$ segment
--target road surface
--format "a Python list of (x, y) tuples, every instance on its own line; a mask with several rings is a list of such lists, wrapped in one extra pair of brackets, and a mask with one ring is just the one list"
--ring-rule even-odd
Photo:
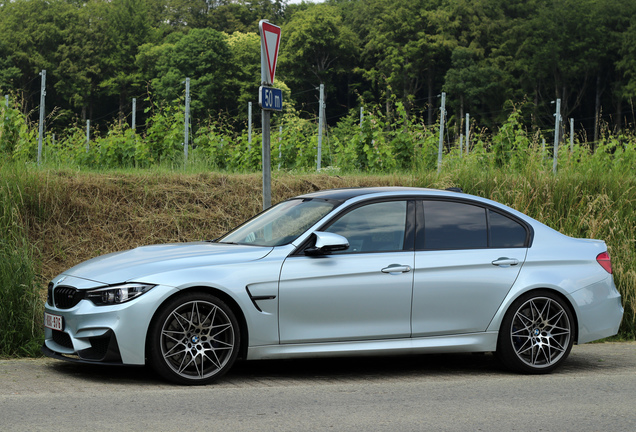
[(636, 431), (636, 343), (602, 343), (575, 346), (567, 362), (554, 374), (542, 376), (519, 375), (500, 370), (492, 355), (457, 354), (310, 360), (260, 361), (240, 363), (216, 384), (203, 387), (182, 387), (165, 383), (145, 368), (111, 368), (74, 364), (48, 359), (0, 360), (0, 431), (123, 431), (128, 430), (161, 431), (430, 431)]

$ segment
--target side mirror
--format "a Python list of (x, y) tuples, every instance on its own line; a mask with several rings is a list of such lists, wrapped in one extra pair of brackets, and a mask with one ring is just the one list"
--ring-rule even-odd
[(305, 248), (305, 255), (313, 256), (330, 254), (332, 252), (346, 250), (349, 246), (348, 240), (344, 237), (335, 233), (321, 232), (316, 231), (314, 234), (316, 238), (314, 247)]

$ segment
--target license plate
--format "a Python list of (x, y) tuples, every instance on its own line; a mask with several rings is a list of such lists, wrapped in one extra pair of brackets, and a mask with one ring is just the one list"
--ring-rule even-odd
[(45, 312), (44, 317), (44, 326), (53, 330), (63, 331), (63, 317), (61, 316), (50, 314)]

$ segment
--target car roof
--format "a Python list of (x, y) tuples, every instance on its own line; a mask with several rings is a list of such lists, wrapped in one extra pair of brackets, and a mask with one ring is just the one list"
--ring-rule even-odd
[(323, 190), (298, 196), (297, 198), (318, 198), (341, 201), (345, 201), (352, 198), (364, 195), (380, 193), (411, 192), (443, 192), (437, 189), (433, 189), (410, 187), (361, 187), (359, 188), (349, 188), (337, 189)]

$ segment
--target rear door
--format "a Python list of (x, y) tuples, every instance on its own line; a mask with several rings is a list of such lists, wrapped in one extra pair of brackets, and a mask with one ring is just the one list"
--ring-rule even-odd
[(413, 297), (413, 337), (468, 333), (485, 331), (504, 298), (514, 283), (525, 260), (529, 238), (527, 227), (519, 221), (498, 211), (466, 202), (435, 200), (426, 200), (418, 203), (418, 223), (415, 258), (415, 269)]

